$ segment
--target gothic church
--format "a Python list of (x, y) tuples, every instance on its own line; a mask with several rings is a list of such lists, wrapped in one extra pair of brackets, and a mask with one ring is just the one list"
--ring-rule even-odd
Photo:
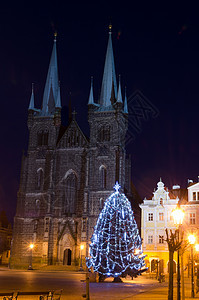
[(56, 40), (55, 36), (53, 48), (44, 91), (41, 109), (34, 108), (34, 91), (32, 91), (28, 112), (29, 143), (27, 152), (27, 156), (23, 156), (22, 161), (20, 184), (18, 192), (17, 208), (14, 223), (14, 229), (11, 254), (11, 266), (27, 264), (30, 256), (29, 246), (31, 242), (35, 245), (32, 252), (34, 264), (77, 264), (80, 256), (80, 244), (84, 245), (83, 256), (88, 255), (88, 245), (101, 209), (105, 200), (113, 191), (113, 187), (118, 180), (128, 198), (130, 194), (130, 184), (131, 164), (130, 159), (126, 157), (125, 144), (125, 137), (128, 125), (128, 112), (126, 95), (122, 99), (121, 82), (117, 85), (112, 45), (111, 28), (109, 28), (109, 36), (100, 96), (99, 100), (95, 101), (93, 95), (93, 86), (92, 81), (88, 103), (88, 120), (90, 128), (90, 139), (86, 138), (78, 125), (74, 115), (69, 124), (63, 132), (61, 124), (61, 102), (57, 63)]

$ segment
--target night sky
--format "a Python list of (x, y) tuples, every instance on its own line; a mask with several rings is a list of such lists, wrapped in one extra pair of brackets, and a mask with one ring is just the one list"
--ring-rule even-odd
[(111, 20), (112, 26), (112, 36), (117, 78), (121, 73), (122, 93), (126, 85), (127, 94), (132, 108), (132, 94), (138, 91), (144, 95), (147, 105), (155, 110), (155, 114), (149, 113), (147, 118), (141, 114), (137, 132), (133, 124), (134, 116), (130, 114), (130, 129), (134, 136), (128, 143), (127, 150), (132, 157), (132, 180), (142, 199), (151, 195), (160, 177), (169, 189), (176, 183), (186, 188), (188, 179), (198, 180), (199, 170), (199, 148), (198, 125), (199, 103), (199, 25), (198, 8), (189, 2), (170, 5), (166, 2), (159, 1), (159, 6), (148, 1), (124, 2), (86, 2), (48, 1), (21, 3), (12, 1), (7, 4), (1, 4), (0, 16), (1, 36), (0, 100), (1, 104), (0, 131), (1, 143), (0, 154), (0, 211), (5, 209), (11, 222), (15, 214), (17, 195), (19, 183), (22, 152), (27, 150), (28, 139), (27, 118), (28, 107), (31, 94), (31, 86), (34, 82), (36, 107), (40, 107), (50, 58), (53, 45), (53, 32), (58, 31), (57, 42), (58, 64), (61, 88), (62, 106), (67, 107), (71, 97), (72, 106), (77, 112), (77, 120), (80, 127), (88, 137), (89, 131), (87, 120), (87, 105), (90, 87), (90, 77), (94, 76), (94, 98), (98, 99), (102, 79), (105, 56), (108, 38), (108, 26)]

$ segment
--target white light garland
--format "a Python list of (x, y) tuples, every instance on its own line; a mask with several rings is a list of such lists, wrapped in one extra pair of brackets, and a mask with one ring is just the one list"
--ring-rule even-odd
[[(104, 275), (117, 277), (126, 271), (130, 270), (136, 273), (144, 267), (144, 255), (142, 256), (141, 238), (140, 238), (136, 222), (134, 218), (130, 202), (123, 193), (119, 193), (120, 185), (116, 181), (115, 191), (105, 202), (94, 229), (94, 233), (91, 239), (90, 250), (90, 257), (86, 259), (88, 268), (93, 267), (94, 271)], [(135, 255), (135, 249), (139, 249), (139, 255)]]

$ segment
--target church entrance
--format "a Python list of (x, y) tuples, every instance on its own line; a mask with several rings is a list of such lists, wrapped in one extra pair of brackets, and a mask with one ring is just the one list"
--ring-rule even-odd
[(69, 249), (65, 249), (64, 252), (63, 261), (63, 265), (71, 265), (71, 257), (72, 251)]

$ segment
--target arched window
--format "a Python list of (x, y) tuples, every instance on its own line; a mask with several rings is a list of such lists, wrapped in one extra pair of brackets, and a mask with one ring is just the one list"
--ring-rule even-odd
[(104, 142), (110, 141), (110, 127), (107, 123), (106, 125), (103, 125), (99, 127), (98, 132), (98, 140), (99, 142), (103, 142), (106, 141)]
[(39, 132), (38, 130), (37, 137), (37, 145), (40, 146), (47, 146), (48, 144), (48, 130), (40, 130)]
[(104, 203), (103, 198), (100, 198), (99, 210), (101, 211), (103, 209), (103, 205)]
[(108, 125), (104, 126), (104, 141), (110, 141), (110, 127), (111, 126)]
[(99, 170), (100, 172), (100, 185), (101, 189), (105, 189), (106, 187), (106, 179), (107, 175), (106, 177), (107, 173), (106, 175), (107, 171), (106, 173), (106, 167), (105, 166), (101, 166)]
[(36, 212), (39, 212), (40, 208), (40, 201), (38, 198), (35, 202), (35, 208)]
[(42, 170), (41, 168), (37, 170), (37, 187), (38, 189), (42, 189), (43, 187), (43, 180), (44, 182), (43, 177), (44, 177), (43, 174), (43, 168)]
[(71, 173), (65, 178), (64, 183), (64, 213), (74, 214), (76, 209), (77, 195), (77, 178), (75, 174), (76, 173)]

